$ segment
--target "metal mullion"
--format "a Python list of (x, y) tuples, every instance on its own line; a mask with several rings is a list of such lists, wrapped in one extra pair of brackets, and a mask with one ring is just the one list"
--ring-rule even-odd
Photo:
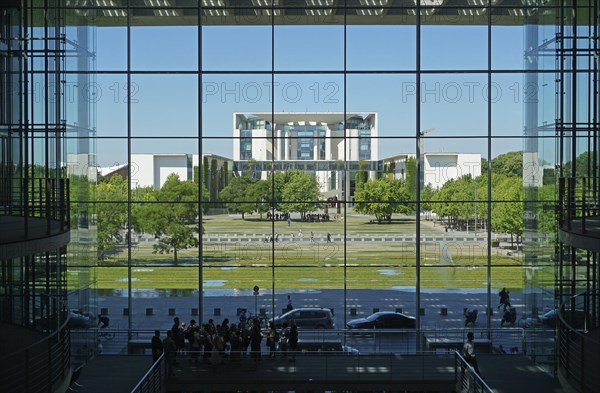
[(127, 151), (127, 162), (129, 175), (127, 177), (127, 232), (128, 236), (127, 247), (127, 276), (128, 296), (127, 300), (129, 313), (127, 317), (128, 325), (128, 336), (130, 335), (132, 327), (132, 318), (133, 314), (132, 301), (132, 261), (131, 238), (132, 195), (131, 188), (131, 154), (132, 150), (131, 139), (131, 82), (131, 17), (130, 2), (127, 1), (126, 15), (127, 25), (126, 33), (127, 47), (127, 65), (126, 69), (127, 77)]
[(198, 66), (198, 134), (198, 174), (199, 210), (198, 214), (199, 218), (198, 224), (199, 232), (199, 241), (198, 254), (199, 258), (198, 271), (198, 310), (199, 326), (203, 326), (203, 261), (203, 233), (202, 229), (203, 215), (203, 186), (204, 182), (203, 173), (203, 130), (202, 126), (203, 118), (203, 103), (201, 97), (202, 93), (203, 71), (202, 40), (203, 42), (202, 27), (202, 1), (198, 1), (198, 18), (197, 22), (198, 28), (197, 38)]
[[(344, 3), (344, 18), (343, 51), (343, 90), (344, 88), (343, 97), (343, 108), (344, 128), (346, 128), (347, 120), (347, 50), (347, 1), (345, 0)], [(346, 326), (347, 318), (347, 262), (348, 256), (347, 243), (347, 202), (345, 206), (344, 223), (343, 221), (344, 231), (343, 270), (343, 314), (344, 316), (343, 325)], [(349, 188), (346, 194), (349, 195)], [(345, 137), (348, 135), (345, 131)], [(348, 165), (348, 173), (350, 168)], [(350, 176), (349, 172), (346, 176)], [(348, 186), (351, 184), (348, 181)], [(360, 145), (359, 147), (359, 153), (360, 151)]]
[[(572, 67), (571, 72), (572, 81), (571, 100), (571, 131), (572, 139), (571, 152), (572, 156), (571, 175), (574, 179), (577, 175), (577, 169), (575, 163), (577, 151), (577, 134), (576, 130), (577, 116), (577, 74), (575, 70), (577, 70), (577, 58), (574, 54), (571, 60)], [(572, 32), (573, 36), (572, 41), (572, 46), (573, 54), (577, 52), (577, 38), (578, 34), (577, 29), (577, 0), (573, 0), (572, 7)], [(576, 183), (575, 188), (576, 190)]]
[[(415, 216), (416, 220), (415, 269), (415, 288), (416, 326), (417, 330), (421, 328), (420, 308), (421, 303), (420, 294), (421, 289), (420, 264), (421, 254), (420, 250), (421, 244), (420, 238), (421, 234), (420, 217), (419, 218), (421, 191), (420, 186), (421, 170), (422, 172), (421, 163), (420, 138), (421, 118), (421, 59), (421, 3), (419, 0), (416, 5), (416, 27), (416, 98), (416, 127), (415, 131), (416, 161), (415, 175), (416, 187), (416, 208)], [(422, 343), (417, 333), (416, 338), (416, 346), (418, 352), (421, 348)]]
[[(488, 339), (491, 339), (491, 333), (489, 329), (491, 328), (491, 316), (492, 312), (491, 301), (491, 282), (492, 278), (491, 259), (491, 244), (492, 240), (491, 225), (488, 224), (491, 222), (491, 203), (492, 197), (491, 176), (492, 138), (492, 101), (491, 88), (487, 88), (487, 126), (488, 130), (487, 145), (487, 152), (489, 159), (487, 161), (488, 165), (487, 172), (487, 215), (489, 222), (486, 226), (487, 238), (487, 314)], [(487, 80), (488, 86), (492, 86), (492, 77), (491, 73), (492, 65), (492, 30), (491, 7), (491, 0), (488, 0), (488, 26), (487, 43), (488, 47), (487, 54), (488, 69)], [(477, 223), (477, 217), (475, 217), (475, 223)], [(474, 230), (477, 231), (477, 224)], [(477, 204), (477, 199), (474, 203)]]
[[(49, 128), (48, 130), (49, 117), (48, 113), (49, 109), (49, 80), (48, 65), (49, 67), (48, 58), (49, 54), (48, 47), (48, 17), (44, 17), (44, 37), (46, 38), (44, 41), (44, 115), (45, 122), (44, 127), (45, 132), (44, 141), (44, 151), (45, 157), (44, 172), (44, 176), (46, 180), (45, 191), (45, 199), (46, 207), (45, 205), (46, 216), (47, 234), (50, 234), (51, 226), (50, 215), (48, 214), (50, 206), (49, 206), (49, 192), (48, 188), (49, 170)], [(48, 16), (48, 0), (44, 0), (44, 11), (46, 16)]]
[(22, 26), (22, 32), (21, 36), (23, 40), (22, 54), (23, 84), (22, 98), (20, 101), (23, 106), (22, 116), (20, 121), (21, 127), (21, 134), (19, 139), (23, 141), (21, 154), (22, 154), (21, 160), (22, 182), (22, 188), (25, 194), (21, 197), (22, 211), (24, 222), (24, 235), (27, 239), (29, 232), (28, 220), (29, 210), (29, 177), (27, 168), (29, 159), (29, 137), (28, 133), (29, 121), (28, 98), (29, 94), (28, 92), (29, 88), (28, 77), (29, 68), (28, 57), (26, 56), (28, 45), (28, 0), (23, 0)]
[[(275, 8), (274, 6), (275, 0), (270, 0), (271, 6), (270, 5), (271, 14), (271, 98), (271, 117), (273, 120), (271, 127), (271, 141), (273, 148), (272, 161), (274, 157), (274, 142), (273, 135), (274, 137), (275, 111), (274, 112), (275, 105), (275, 58)], [(271, 266), (272, 282), (271, 280), (272, 289), (271, 302), (273, 317), (276, 315), (275, 304), (275, 228), (275, 221), (272, 217), (271, 222), (271, 236), (273, 240), (271, 243), (271, 257), (272, 259)], [(274, 195), (275, 191), (274, 182), (274, 174), (273, 172), (272, 181), (272, 196), (271, 207), (274, 207)]]

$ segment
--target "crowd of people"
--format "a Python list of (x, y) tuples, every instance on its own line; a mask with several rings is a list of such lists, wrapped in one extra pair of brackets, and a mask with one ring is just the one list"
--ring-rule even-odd
[[(178, 364), (178, 360), (189, 357), (190, 361), (197, 364), (203, 362), (215, 368), (226, 361), (239, 362), (242, 357), (250, 357), (256, 366), (261, 360), (262, 346), (264, 335), (258, 317), (236, 323), (230, 323), (226, 317), (219, 325), (213, 319), (209, 319), (207, 323), (201, 326), (193, 319), (187, 324), (176, 317), (172, 326), (166, 333), (166, 337), (161, 339), (159, 330), (156, 330), (151, 343), (153, 362), (157, 361), (164, 352), (169, 376), (174, 376), (174, 366)], [(270, 322), (266, 334), (266, 345), (269, 351), (269, 358), (275, 358), (278, 352), (284, 357), (289, 357), (291, 361), (295, 361), (295, 353), (298, 341), (298, 330), (295, 322), (292, 318), (289, 326), (285, 325), (279, 330)]]

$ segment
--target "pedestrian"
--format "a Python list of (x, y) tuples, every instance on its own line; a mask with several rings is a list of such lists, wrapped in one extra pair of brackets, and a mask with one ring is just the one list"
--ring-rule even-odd
[(293, 308), (291, 297), (290, 295), (287, 295), (287, 307), (286, 309), (288, 312), (292, 310)]
[(509, 299), (510, 295), (510, 292), (505, 289), (507, 288), (503, 288), (498, 294), (500, 298), (499, 304), (497, 308), (499, 309), (502, 305), (503, 307), (504, 305), (503, 310), (506, 311), (506, 308), (511, 306)]
[(258, 318), (253, 318), (252, 322), (252, 326), (250, 334), (250, 342), (251, 356), (253, 360), (255, 365), (260, 361), (261, 355), (261, 349), (260, 345), (262, 340), (262, 335)]
[(295, 360), (295, 354), (297, 349), (298, 341), (298, 329), (295, 321), (292, 317), (292, 319), (290, 319), (290, 327), (288, 339), (288, 346), (289, 350), (291, 353), (291, 357), (290, 361), (294, 362)]
[(279, 334), (273, 322), (269, 322), (268, 325), (267, 341), (267, 345), (269, 349), (269, 358), (274, 358), (276, 357), (277, 345), (279, 341)]
[(202, 348), (203, 344), (203, 334), (201, 331), (199, 326), (195, 326), (192, 336), (192, 339), (190, 343), (191, 357), (192, 361), (197, 365), (199, 361), (199, 354)]
[(327, 232), (327, 241), (328, 243), (332, 242), (331, 233), (329, 232)]
[(314, 234), (311, 230), (310, 237), (310, 242), (314, 242)]
[(175, 377), (174, 367), (175, 367), (176, 352), (177, 350), (175, 342), (172, 338), (172, 330), (167, 331), (167, 337), (163, 341), (163, 348), (165, 355), (166, 362), (167, 368), (167, 373), (169, 377)]
[(473, 339), (474, 341), (474, 336), (473, 332), (467, 332), (467, 340), (463, 347), (463, 355), (465, 359), (473, 368), (478, 375), (480, 375), (480, 372), (478, 368), (477, 358), (476, 357), (474, 344)]
[(161, 339), (160, 338), (160, 332), (159, 330), (155, 330), (155, 334), (152, 338), (151, 345), (152, 354), (153, 358), (153, 364), (159, 359), (163, 352), (163, 343)]

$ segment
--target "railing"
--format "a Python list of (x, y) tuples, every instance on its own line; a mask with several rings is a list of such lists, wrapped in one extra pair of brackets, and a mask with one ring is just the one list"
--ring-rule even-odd
[(582, 232), (586, 233), (586, 217), (599, 216), (600, 212), (598, 189), (596, 190), (598, 179), (587, 177), (561, 177), (559, 180), (559, 225), (568, 230), (572, 230), (573, 224), (578, 223)]
[(161, 393), (166, 391), (166, 372), (165, 367), (164, 354), (162, 354), (156, 362), (152, 366), (149, 371), (145, 374), (137, 385), (132, 389), (131, 393)]
[[(30, 345), (16, 352), (0, 357), (0, 393), (52, 392), (67, 379), (70, 366), (70, 333), (67, 327), (67, 322), (64, 322), (57, 331)], [(19, 327), (17, 329), (27, 329)]]
[(569, 298), (560, 305), (558, 332), (558, 364), (559, 376), (579, 392), (600, 392), (600, 376), (597, 367), (600, 362), (600, 338), (598, 321), (599, 303), (599, 292), (586, 292)]
[[(507, 327), (507, 328), (482, 329), (464, 328), (448, 329), (390, 330), (377, 329), (357, 330), (339, 330), (333, 329), (299, 330), (299, 340), (314, 343), (322, 342), (328, 344), (336, 342), (344, 346), (347, 351), (355, 351), (362, 355), (391, 353), (398, 354), (451, 354), (466, 341), (467, 332), (472, 331), (475, 336), (475, 341), (479, 352), (500, 352), (500, 345), (508, 354), (512, 350), (516, 353), (527, 355), (541, 363), (552, 364), (554, 360), (554, 329), (529, 329)], [(149, 354), (154, 330), (144, 329), (92, 329), (74, 329), (71, 333), (74, 346), (78, 342), (99, 342), (95, 352), (109, 355), (130, 354)], [(161, 331), (161, 338), (166, 337), (166, 332)], [(262, 345), (262, 351), (269, 351), (266, 346)]]
[(493, 393), (493, 391), (482, 379), (475, 371), (473, 368), (458, 351), (453, 352), (455, 356), (454, 369), (455, 373), (456, 389), (455, 391), (459, 393), (475, 393), (479, 392), (486, 393)]
[[(69, 210), (70, 200), (70, 186), (69, 179), (39, 178), (29, 178), (27, 182), (23, 179), (21, 179), (19, 186), (12, 200), (22, 201), (18, 204), (12, 203), (4, 204), (0, 204), (0, 215), (18, 217), (22, 218), (24, 222), (25, 237), (29, 236), (28, 230), (29, 226), (30, 218), (38, 219), (45, 219), (46, 223), (46, 234), (50, 234), (57, 231), (64, 232), (70, 228), (70, 214)], [(53, 222), (58, 223), (58, 227)]]

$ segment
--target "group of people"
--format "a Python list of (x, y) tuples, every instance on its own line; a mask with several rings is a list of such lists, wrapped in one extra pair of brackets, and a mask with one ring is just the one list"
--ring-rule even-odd
[[(215, 324), (214, 319), (209, 319), (207, 323), (201, 326), (192, 319), (188, 325), (175, 317), (171, 329), (166, 332), (166, 337), (161, 339), (159, 330), (156, 330), (151, 343), (153, 362), (157, 361), (164, 352), (169, 377), (175, 376), (174, 366), (178, 364), (177, 360), (189, 354), (191, 361), (197, 364), (201, 361), (211, 365), (215, 368), (229, 359), (234, 362), (238, 361), (243, 357), (249, 354), (256, 364), (261, 360), (261, 345), (264, 336), (258, 318), (253, 318), (248, 322), (232, 323), (226, 318), (219, 324)], [(296, 360), (294, 353), (297, 347), (298, 339), (298, 331), (295, 321), (291, 320), (290, 326), (285, 326), (279, 331), (273, 326), (269, 326), (267, 333), (267, 345), (269, 349), (269, 357), (275, 357), (275, 351), (280, 350), (286, 357), (288, 351), (292, 353), (292, 360)]]

